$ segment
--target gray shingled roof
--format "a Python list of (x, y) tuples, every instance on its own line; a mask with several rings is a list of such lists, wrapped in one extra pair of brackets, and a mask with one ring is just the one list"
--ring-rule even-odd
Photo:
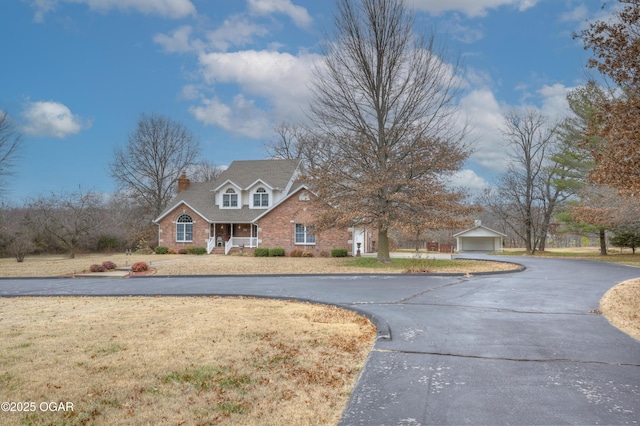
[(169, 203), (168, 207), (158, 218), (164, 217), (183, 201), (202, 215), (210, 222), (222, 222), (249, 223), (265, 211), (260, 209), (250, 209), (247, 205), (239, 209), (220, 209), (214, 203), (215, 194), (213, 190), (228, 180), (245, 189), (259, 179), (274, 188), (285, 189), (300, 164), (300, 160), (284, 159), (280, 160), (262, 160), (234, 161), (220, 176), (215, 182), (200, 183), (196, 182), (190, 184), (189, 188), (179, 194)]
[(297, 169), (301, 161), (300, 159), (274, 159), (270, 160), (262, 160), (234, 161), (220, 176), (213, 185), (213, 189), (228, 181), (232, 181), (243, 189), (245, 189), (259, 179), (274, 188), (284, 189)]

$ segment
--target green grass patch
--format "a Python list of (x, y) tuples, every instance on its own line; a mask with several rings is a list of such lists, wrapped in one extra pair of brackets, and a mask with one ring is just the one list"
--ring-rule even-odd
[(456, 259), (452, 260), (446, 259), (427, 259), (405, 258), (392, 258), (390, 263), (384, 263), (378, 262), (376, 258), (366, 257), (354, 257), (345, 260), (343, 265), (349, 267), (369, 268), (375, 270), (380, 269), (409, 270), (413, 270), (417, 268), (430, 269), (428, 270), (456, 268), (472, 263), (474, 261)]
[(198, 390), (208, 390), (214, 388), (243, 390), (247, 385), (251, 383), (249, 376), (243, 374), (239, 374), (237, 370), (226, 367), (198, 366), (181, 371), (173, 372), (163, 378), (163, 383), (188, 383)]
[(243, 414), (249, 410), (245, 404), (241, 404), (229, 402), (225, 402), (217, 406), (217, 410), (223, 414), (223, 415), (228, 416), (232, 414)]

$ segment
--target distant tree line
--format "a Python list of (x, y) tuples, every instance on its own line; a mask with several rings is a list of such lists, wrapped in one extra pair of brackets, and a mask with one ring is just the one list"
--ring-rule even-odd
[[(0, 209), (0, 255), (10, 255), (21, 261), (29, 253), (64, 253), (73, 258), (77, 253), (100, 251), (118, 251), (142, 249), (155, 245), (157, 237), (157, 228), (151, 223), (167, 205), (176, 192), (176, 182), (182, 172), (188, 172), (193, 181), (213, 181), (221, 172), (221, 168), (209, 161), (198, 158), (200, 141), (182, 124), (164, 116), (143, 114), (124, 148), (116, 148), (110, 167), (111, 174), (120, 187), (117, 193), (107, 194), (82, 189), (32, 196), (20, 205), (1, 204)], [(5, 153), (0, 164), (7, 170), (0, 178), (9, 175), (9, 166), (13, 166), (20, 138), (7, 120), (7, 115), (0, 115), (0, 153)]]

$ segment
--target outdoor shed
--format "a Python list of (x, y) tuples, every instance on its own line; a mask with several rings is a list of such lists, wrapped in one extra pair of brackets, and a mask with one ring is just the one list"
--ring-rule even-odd
[(474, 227), (453, 235), (455, 236), (457, 245), (457, 250), (459, 253), (468, 252), (502, 252), (503, 240), (506, 236), (506, 235), (481, 225), (481, 221), (476, 221)]

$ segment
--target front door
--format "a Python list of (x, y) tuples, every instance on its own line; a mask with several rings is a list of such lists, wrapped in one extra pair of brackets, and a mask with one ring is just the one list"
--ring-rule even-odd
[(358, 243), (360, 243), (360, 250), (361, 254), (365, 253), (365, 231), (367, 231), (363, 228), (354, 228), (353, 243), (353, 256), (356, 256), (358, 247)]

